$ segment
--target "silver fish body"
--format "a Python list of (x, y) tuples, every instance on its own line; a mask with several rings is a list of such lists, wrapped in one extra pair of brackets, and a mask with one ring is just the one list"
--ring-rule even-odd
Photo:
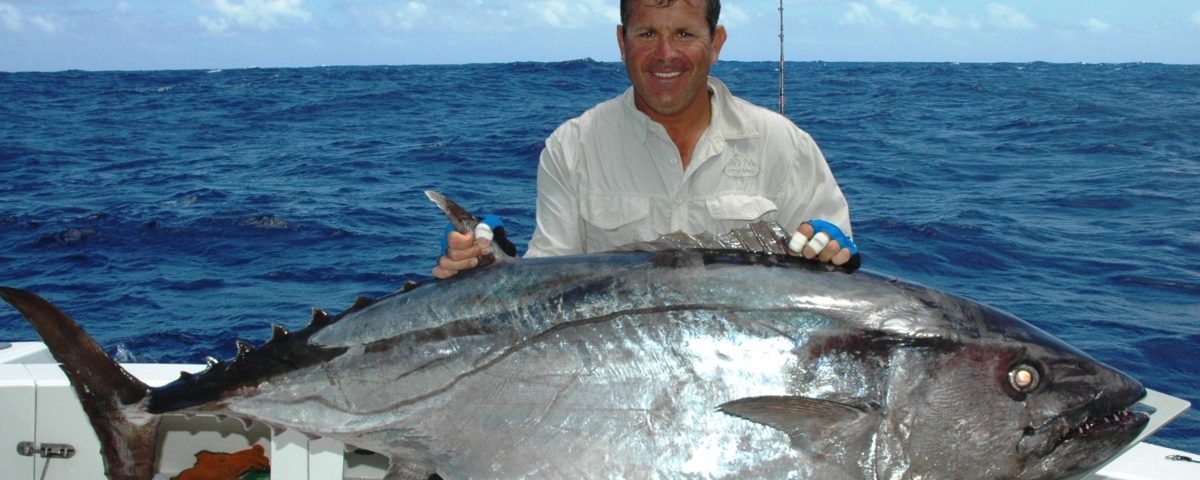
[[(391, 456), (394, 476), (461, 478), (1061, 478), (1101, 462), (1136, 435), (1146, 419), (1125, 409), (1144, 394), (1141, 385), (1013, 317), (980, 304), (871, 274), (831, 272), (788, 257), (704, 250), (613, 253), (506, 263), (386, 297), (335, 320), (308, 336), (307, 346), (339, 355), (306, 367), (276, 374), (258, 384), (184, 410), (221, 411), (331, 438)], [(1011, 375), (1019, 366), (1038, 375), (1038, 385), (1026, 392), (1014, 387)], [(175, 394), (169, 386), (151, 393), (151, 403)]]
[[(870, 273), (826, 268), (783, 253), (789, 234), (777, 225), (756, 224), (721, 235), (676, 233), (622, 252), (516, 261), (499, 253), (489, 266), (401, 291), (376, 301), (362, 299), (336, 317), (316, 309), (309, 325), (294, 333), (275, 325), (270, 340), (257, 347), (241, 342), (233, 361), (211, 361), (207, 370), (153, 390), (123, 371), (75, 322), (43, 298), (22, 290), (0, 287), (0, 298), (16, 307), (41, 336), (67, 374), (101, 442), (106, 474), (112, 480), (147, 479), (152, 473), (158, 414), (198, 412), (230, 415), (339, 440), (389, 456), (388, 478), (730, 478), (865, 479), (1052, 479), (1072, 476), (1108, 459), (1146, 427), (1147, 415), (1129, 410), (1146, 392), (1138, 383), (1013, 316), (972, 301)], [(473, 230), (480, 220), (444, 197), (430, 193), (460, 233)]]

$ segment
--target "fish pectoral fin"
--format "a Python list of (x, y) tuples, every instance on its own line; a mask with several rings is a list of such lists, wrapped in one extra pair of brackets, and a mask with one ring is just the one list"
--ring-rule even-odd
[(718, 408), (721, 412), (780, 430), (790, 437), (794, 445), (811, 450), (818, 444), (836, 442), (849, 436), (857, 437), (867, 429), (878, 407), (867, 405), (856, 405), (835, 401), (796, 396), (762, 396), (742, 398), (725, 403)]

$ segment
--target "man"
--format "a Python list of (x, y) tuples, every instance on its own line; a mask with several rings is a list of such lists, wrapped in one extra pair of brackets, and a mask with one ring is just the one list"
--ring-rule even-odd
[[(840, 265), (852, 260), (853, 247), (828, 238), (851, 235), (847, 203), (813, 139), (785, 118), (732, 96), (723, 83), (708, 76), (727, 37), (724, 27), (717, 24), (720, 8), (719, 0), (622, 0), (617, 40), (632, 86), (623, 95), (605, 102), (560, 126), (547, 140), (538, 169), (537, 225), (526, 255), (531, 257), (596, 252), (674, 232), (725, 232), (758, 220), (774, 220), (798, 232), (789, 248), (807, 257)], [(490, 241), (456, 233), (449, 234), (447, 251), (432, 272), (436, 278), (446, 278), (476, 265), (478, 257), (491, 249)], [(814, 236), (813, 223), (839, 232)]]

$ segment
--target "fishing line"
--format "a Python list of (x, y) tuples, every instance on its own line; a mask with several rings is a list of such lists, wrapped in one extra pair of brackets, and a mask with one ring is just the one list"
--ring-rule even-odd
[(785, 73), (784, 50), (784, 13), (783, 0), (780, 0), (779, 4), (780, 26), (779, 36), (780, 42), (779, 91), (779, 112), (782, 116), (785, 112), (785, 94), (784, 83)]

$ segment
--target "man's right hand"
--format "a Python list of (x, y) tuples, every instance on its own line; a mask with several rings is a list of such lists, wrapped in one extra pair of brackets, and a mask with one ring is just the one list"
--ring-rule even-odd
[(481, 239), (477, 243), (473, 232), (465, 234), (453, 231), (447, 235), (447, 249), (444, 255), (439, 258), (437, 266), (433, 269), (432, 274), (435, 278), (444, 279), (451, 277), (462, 271), (473, 268), (478, 265), (479, 257), (491, 252), (491, 239)]

